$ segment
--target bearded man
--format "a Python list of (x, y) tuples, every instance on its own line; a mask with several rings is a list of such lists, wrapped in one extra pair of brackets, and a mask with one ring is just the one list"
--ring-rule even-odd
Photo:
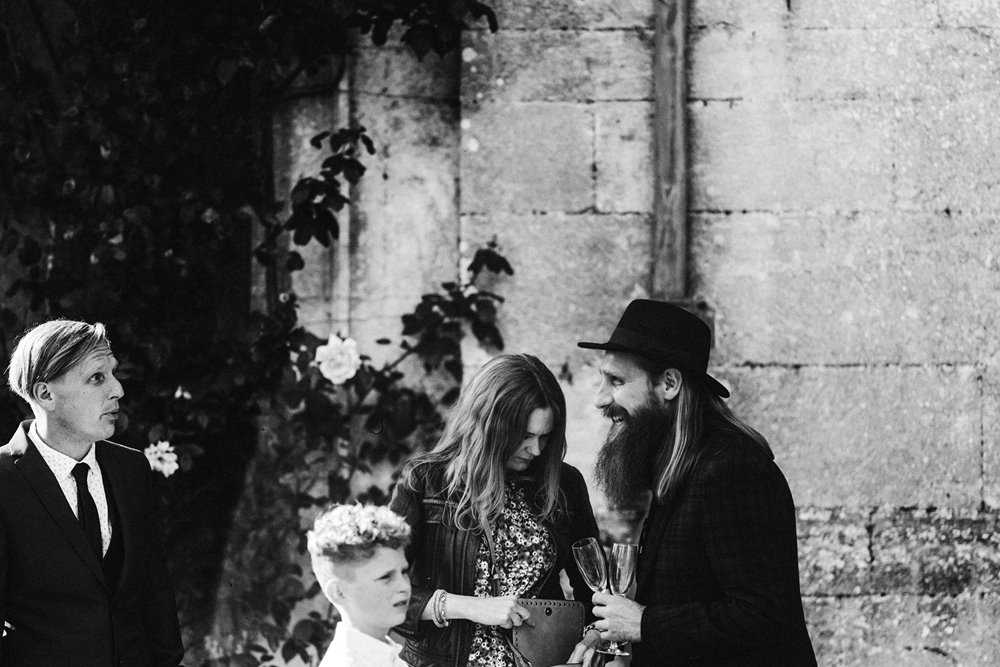
[(799, 583), (795, 511), (791, 492), (764, 437), (736, 417), (723, 400), (730, 392), (707, 373), (712, 331), (699, 317), (671, 304), (649, 300), (631, 301), (607, 343), (579, 343), (580, 347), (603, 350), (602, 379), (596, 405), (613, 423), (597, 459), (596, 478), (612, 506), (631, 507), (652, 494), (640, 541), (635, 601), (601, 592), (593, 596), (598, 628), (604, 640), (632, 642), (632, 667), (679, 665), (802, 667), (816, 664), (803, 613)]

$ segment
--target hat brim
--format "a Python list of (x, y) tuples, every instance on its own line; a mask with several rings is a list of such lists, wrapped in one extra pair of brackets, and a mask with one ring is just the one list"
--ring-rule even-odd
[[(651, 355), (649, 351), (641, 350), (609, 341), (604, 343), (586, 342), (577, 342), (579, 348), (629, 353), (649, 358), (660, 358), (656, 355)], [(704, 376), (707, 388), (712, 393), (723, 398), (730, 398), (730, 391), (720, 382), (710, 375), (705, 372)]]

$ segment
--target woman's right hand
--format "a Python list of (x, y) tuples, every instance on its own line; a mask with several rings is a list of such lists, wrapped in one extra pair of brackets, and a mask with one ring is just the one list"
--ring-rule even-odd
[(530, 620), (530, 613), (528, 609), (518, 603), (517, 597), (513, 596), (479, 598), (475, 597), (466, 597), (463, 601), (463, 616), (469, 620), (483, 625), (509, 628), (523, 624), (534, 625)]

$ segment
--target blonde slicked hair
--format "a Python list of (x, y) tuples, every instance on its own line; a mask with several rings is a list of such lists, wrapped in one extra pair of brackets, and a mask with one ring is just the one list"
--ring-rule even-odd
[(95, 350), (110, 345), (104, 325), (100, 323), (91, 324), (81, 321), (62, 319), (55, 319), (41, 323), (26, 331), (18, 340), (11, 357), (8, 369), (8, 386), (27, 402), (32, 403), (34, 387), (40, 382), (49, 382), (57, 379)]

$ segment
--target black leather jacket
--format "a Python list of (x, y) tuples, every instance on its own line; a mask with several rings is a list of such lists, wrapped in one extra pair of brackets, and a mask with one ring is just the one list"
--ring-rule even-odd
[[(473, 531), (459, 530), (449, 521), (444, 521), (446, 507), (454, 507), (441, 490), (441, 468), (425, 466), (414, 475), (413, 489), (401, 480), (396, 486), (390, 507), (405, 518), (413, 529), (412, 542), (406, 553), (411, 566), (412, 595), (406, 622), (395, 629), (407, 640), (400, 657), (415, 667), (465, 667), (472, 645), (474, 623), (464, 620), (453, 620), (447, 628), (438, 628), (430, 621), (418, 620), (435, 589), (440, 588), (457, 595), (473, 595), (480, 536)], [(559, 484), (566, 502), (553, 521), (543, 521), (556, 546), (556, 564), (546, 576), (538, 596), (542, 599), (564, 598), (559, 575), (560, 570), (566, 571), (576, 599), (587, 604), (589, 623), (592, 593), (583, 580), (573, 560), (571, 546), (574, 541), (590, 536), (598, 537), (598, 530), (583, 477), (577, 469), (563, 462)], [(526, 498), (533, 499), (538, 486), (525, 482)]]

